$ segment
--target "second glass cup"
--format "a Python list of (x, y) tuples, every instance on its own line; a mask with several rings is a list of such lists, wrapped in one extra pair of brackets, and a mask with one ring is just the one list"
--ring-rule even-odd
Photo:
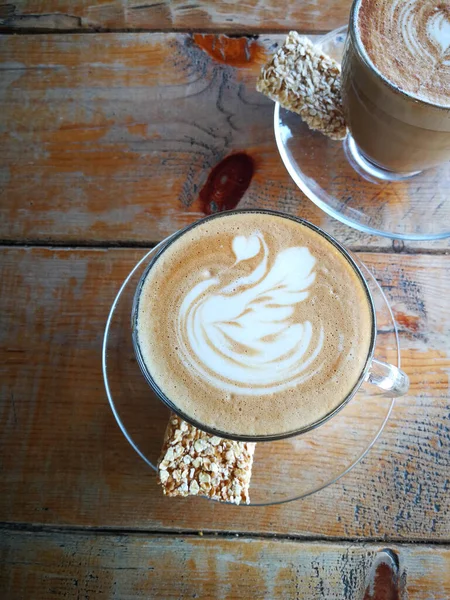
[[(364, 45), (361, 31), (367, 30), (366, 36), (376, 49), (376, 28), (389, 27), (391, 15), (390, 10), (394, 5), (385, 3), (378, 14), (369, 13), (371, 3), (364, 0), (354, 0), (350, 16), (349, 29), (342, 61), (342, 98), (345, 115), (353, 139), (349, 146), (357, 164), (373, 175), (381, 179), (398, 179), (397, 174), (407, 177), (450, 160), (450, 102), (447, 89), (441, 101), (412, 94), (394, 83), (408, 67), (414, 72), (419, 58), (413, 54), (409, 58), (411, 65), (404, 65), (400, 59), (392, 59), (393, 49), (382, 48), (383, 57), (378, 57), (383, 64), (383, 73), (374, 63)], [(415, 20), (405, 7), (395, 18), (397, 30), (394, 31), (395, 43), (405, 50), (402, 55), (409, 56), (405, 49), (411, 41), (397, 31), (405, 18), (410, 20), (408, 34), (413, 38), (420, 33), (414, 29)], [(436, 5), (435, 10), (429, 10), (429, 20), (436, 19), (442, 10), (442, 19), (446, 18), (446, 7)], [(363, 10), (368, 10), (370, 27), (359, 24), (364, 18), (359, 16)], [(421, 54), (421, 39), (413, 39), (415, 52)], [(411, 2), (411, 12), (416, 7), (418, 14), (420, 10), (419, 2)], [(415, 81), (423, 75), (414, 75)], [(430, 73), (434, 66), (430, 60)], [(425, 22), (423, 30), (427, 31)]]

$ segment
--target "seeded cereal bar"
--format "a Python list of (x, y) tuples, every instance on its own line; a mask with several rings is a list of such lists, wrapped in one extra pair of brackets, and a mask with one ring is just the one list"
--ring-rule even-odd
[(347, 131), (341, 101), (341, 72), (339, 64), (316, 48), (308, 38), (299, 36), (295, 31), (291, 31), (287, 37), (285, 43), (262, 69), (257, 85), (257, 90), (278, 102), (286, 109), (298, 113), (311, 129), (317, 130), (333, 139), (337, 140), (345, 138)]
[(161, 456), (158, 467), (158, 479), (163, 489), (163, 493), (168, 496), (183, 496), (194, 495), (205, 496), (212, 499), (238, 504), (242, 502), (249, 503), (249, 490), (255, 443), (238, 442), (224, 439), (205, 433), (184, 421), (176, 415), (172, 413), (167, 427)]

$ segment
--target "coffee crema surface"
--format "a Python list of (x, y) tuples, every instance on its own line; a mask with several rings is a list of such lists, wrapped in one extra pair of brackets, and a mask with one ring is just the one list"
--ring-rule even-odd
[(371, 307), (361, 280), (349, 262), (329, 241), (306, 225), (281, 216), (245, 212), (217, 217), (198, 224), (174, 241), (158, 256), (147, 274), (140, 293), (137, 314), (137, 337), (142, 357), (151, 376), (164, 395), (187, 416), (205, 426), (231, 435), (246, 436), (280, 435), (300, 429), (321, 419), (342, 403), (358, 382), (370, 352), (373, 324)]
[(356, 13), (356, 31), (362, 45), (374, 67), (388, 80), (402, 91), (420, 100), (444, 106), (450, 106), (450, 3), (446, 0), (360, 0)]

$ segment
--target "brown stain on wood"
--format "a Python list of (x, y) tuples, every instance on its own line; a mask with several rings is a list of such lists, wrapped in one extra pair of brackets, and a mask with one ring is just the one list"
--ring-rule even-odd
[(380, 562), (377, 566), (374, 574), (373, 575), (373, 581), (371, 581), (364, 595), (364, 600), (400, 600), (399, 589), (398, 575), (391, 566), (384, 562)]
[(206, 181), (199, 194), (199, 199), (201, 210), (207, 215), (236, 208), (249, 186), (253, 177), (255, 170), (255, 164), (253, 158), (247, 154), (242, 152), (228, 156), (218, 163), (211, 171)]
[(226, 35), (204, 34), (193, 34), (193, 40), (197, 45), (217, 62), (229, 65), (235, 67), (240, 67), (245, 66), (251, 63), (259, 62), (266, 57), (265, 49), (255, 40), (245, 36), (239, 37), (229, 37)]
[(398, 311), (395, 314), (395, 318), (397, 322), (401, 327), (414, 333), (416, 333), (420, 329), (422, 322), (420, 316), (416, 315), (408, 315), (402, 312)]

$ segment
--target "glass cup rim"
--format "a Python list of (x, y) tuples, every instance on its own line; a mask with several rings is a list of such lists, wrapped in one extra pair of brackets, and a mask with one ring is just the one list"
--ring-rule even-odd
[[(252, 442), (275, 441), (306, 433), (322, 425), (338, 413), (352, 399), (368, 376), (374, 353), (376, 338), (376, 312), (372, 295), (362, 272), (355, 260), (344, 246), (333, 237), (317, 226), (299, 217), (278, 211), (266, 209), (237, 209), (209, 215), (194, 222), (169, 236), (164, 240), (151, 258), (140, 278), (133, 298), (131, 319), (132, 341), (137, 361), (144, 377), (153, 391), (166, 406), (184, 420), (199, 429), (222, 438), (246, 442)], [(239, 214), (266, 214), (291, 220), (312, 230), (323, 237), (341, 253), (353, 269), (361, 283), (368, 301), (372, 322), (370, 343), (368, 353), (361, 373), (352, 389), (342, 401), (328, 413), (316, 421), (299, 429), (278, 434), (260, 435), (241, 435), (224, 432), (199, 422), (185, 413), (171, 400), (165, 394), (154, 380), (143, 358), (138, 339), (137, 326), (139, 303), (142, 288), (150, 271), (160, 256), (177, 240), (182, 236), (199, 225), (211, 220)]]
[(425, 107), (434, 108), (439, 111), (444, 111), (448, 112), (450, 110), (450, 106), (448, 106), (416, 97), (399, 88), (385, 76), (380, 71), (373, 63), (363, 47), (356, 33), (356, 25), (357, 11), (363, 0), (353, 0), (350, 12), (350, 16), (348, 30), (347, 34), (351, 39), (358, 54), (358, 56), (363, 62), (365, 66), (369, 68), (372, 73), (378, 77), (380, 81), (386, 85), (390, 90), (409, 100)]

